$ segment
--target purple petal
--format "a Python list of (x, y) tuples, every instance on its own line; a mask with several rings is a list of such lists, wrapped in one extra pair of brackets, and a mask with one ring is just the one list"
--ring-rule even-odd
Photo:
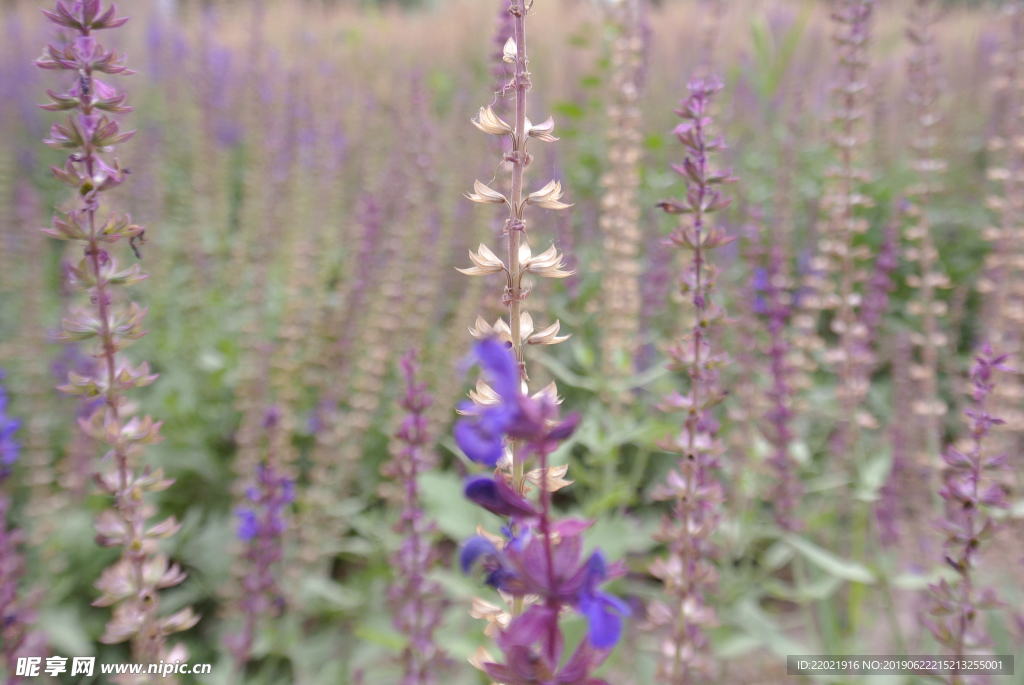
[(239, 517), (239, 523), (237, 531), (237, 536), (244, 542), (251, 541), (258, 533), (258, 521), (255, 512), (247, 509), (238, 509), (235, 514)]
[(582, 598), (579, 605), (580, 612), (587, 618), (589, 626), (588, 637), (591, 644), (598, 649), (612, 649), (620, 638), (622, 627), (622, 620), (612, 609), (620, 610), (621, 600), (611, 601), (610, 596), (599, 593), (592, 597)]
[(477, 421), (461, 420), (454, 427), (453, 434), (456, 442), (470, 460), (492, 467), (496, 466), (503, 453), (502, 436), (489, 431)]
[(533, 516), (536, 512), (529, 502), (519, 495), (502, 479), (495, 479), (485, 476), (471, 476), (465, 480), (464, 490), (465, 496), (478, 505), (499, 516)]
[(495, 546), (489, 541), (482, 537), (473, 537), (466, 542), (460, 555), (460, 564), (464, 573), (468, 573), (476, 561), (482, 556), (499, 556), (499, 552)]
[(547, 437), (549, 440), (562, 441), (570, 437), (578, 427), (581, 421), (581, 416), (577, 411), (568, 416), (558, 425), (549, 432)]
[(508, 401), (512, 400), (520, 394), (521, 388), (520, 372), (509, 347), (495, 338), (481, 340), (475, 347), (475, 354), (483, 368), (488, 374), (493, 388), (502, 399)]

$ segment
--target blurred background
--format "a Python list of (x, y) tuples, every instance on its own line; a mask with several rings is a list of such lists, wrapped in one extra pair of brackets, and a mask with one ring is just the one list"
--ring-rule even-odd
[[(136, 111), (121, 118), (137, 135), (117, 152), (130, 175), (111, 200), (147, 227), (139, 258), (151, 278), (132, 292), (148, 308), (147, 335), (128, 350), (132, 360), (148, 360), (161, 378), (132, 398), (163, 422), (166, 440), (146, 453), (177, 482), (159, 496), (160, 513), (176, 515), (185, 525), (165, 546), (190, 577), (163, 595), (163, 612), (191, 604), (203, 619), (183, 636), (194, 662), (215, 663), (215, 675), (194, 682), (230, 682), (231, 666), (223, 639), (239, 622), (240, 545), (234, 511), (262, 453), (275, 448), (299, 482), (280, 572), (286, 609), (260, 626), (245, 683), (394, 683), (401, 640), (382, 607), (396, 539), (394, 494), (378, 472), (395, 448), (400, 356), (415, 347), (435, 403), (429, 412), (439, 466), (421, 479), (426, 513), (438, 524), (442, 564), (433, 574), (451, 598), (438, 640), (456, 660), (452, 684), (486, 682), (465, 661), (487, 638), (467, 610), (480, 585), (451, 567), (459, 541), (498, 521), (461, 500), (461, 477), (473, 468), (449, 438), (455, 407), (471, 384), (460, 364), (473, 340), (467, 330), (479, 314), (491, 322), (503, 313), (500, 282), (458, 274), (480, 242), (498, 250), (502, 221), (462, 195), (500, 172), (501, 149), (469, 123), (482, 105), (504, 110), (499, 0), (294, 1), (134, 0), (119, 7), (132, 21), (100, 38), (125, 54), (136, 74), (120, 81)], [(623, 47), (617, 2), (536, 0), (530, 28), (531, 120), (554, 116), (558, 144), (536, 148), (529, 183), (560, 179), (572, 211), (535, 213), (529, 229), (535, 255), (554, 243), (577, 274), (536, 284), (529, 304), (539, 328), (558, 318), (571, 340), (529, 354), (534, 389), (556, 380), (566, 409), (582, 411), (585, 424), (556, 457), (576, 483), (556, 496), (557, 508), (597, 518), (589, 540), (632, 570), (614, 589), (637, 608), (638, 617), (603, 674), (610, 683), (651, 683), (657, 647), (641, 629), (644, 602), (659, 591), (645, 567), (662, 508), (648, 496), (673, 461), (655, 445), (679, 422), (653, 408), (684, 376), (664, 370), (665, 348), (684, 328), (686, 305), (677, 287), (678, 259), (662, 244), (675, 222), (654, 207), (659, 200), (685, 192), (669, 165), (682, 159), (673, 112), (694, 72), (719, 74), (726, 86), (715, 107), (715, 127), (729, 141), (722, 160), (741, 179), (720, 222), (742, 240), (718, 252), (720, 300), (738, 321), (720, 341), (735, 357), (722, 382), (733, 391), (720, 416), (728, 449), (721, 474), (729, 496), (720, 540), (716, 682), (782, 682), (786, 653), (894, 653), (895, 631), (923, 653), (939, 650), (917, 623), (922, 591), (941, 562), (940, 542), (921, 509), (901, 509), (891, 520), (912, 543), (832, 554), (849, 522), (832, 504), (841, 491), (873, 511), (887, 483), (909, 503), (922, 494), (897, 489), (890, 422), (909, 416), (898, 404), (900, 341), (914, 331), (912, 262), (902, 261), (883, 321), (868, 408), (880, 423), (865, 439), (866, 466), (852, 475), (828, 457), (835, 379), (818, 370), (801, 393), (795, 445), (812, 574), (799, 583), (771, 525), (769, 446), (764, 432), (765, 320), (755, 307), (763, 247), (778, 228), (777, 197), (788, 196), (787, 240), (794, 269), (812, 256), (829, 166), (830, 88), (835, 79), (828, 2), (673, 0), (645, 2), (635, 42)], [(69, 196), (48, 170), (65, 159), (41, 143), (56, 116), (36, 107), (59, 78), (30, 64), (56, 35), (32, 2), (5, 1), (0, 17), (0, 362), (24, 452), (6, 486), (15, 503), (8, 518), (27, 534), (24, 591), (40, 590), (37, 625), (55, 654), (127, 661), (127, 648), (97, 643), (110, 610), (92, 607), (95, 580), (118, 553), (94, 545), (93, 519), (107, 504), (90, 480), (101, 453), (74, 425), (84, 407), (52, 390), (69, 371), (89, 367), (88, 349), (52, 340), (70, 297), (66, 246), (38, 232)], [(983, 274), (993, 216), (990, 137), (1014, 124), (997, 89), (998, 53), (1010, 30), (999, 2), (953, 1), (934, 30), (941, 60), (937, 156), (948, 162), (943, 187), (928, 210), (942, 268), (951, 284), (937, 295), (949, 312), (939, 392), (951, 409), (942, 419), (943, 443), (962, 438), (963, 377), (971, 350), (987, 329)], [(911, 2), (878, 5), (870, 51), (868, 141), (863, 150), (871, 230), (857, 240), (877, 252), (897, 203), (915, 181), (906, 20)], [(625, 255), (636, 301), (609, 315), (602, 285), (611, 257), (601, 228), (619, 117), (622, 49), (635, 61), (636, 216)], [(1021, 606), (1021, 515), (1018, 504), (981, 572), (1013, 607)], [(1018, 650), (1008, 613), (991, 619), (998, 654)], [(628, 317), (630, 341), (609, 340), (608, 316)], [(260, 424), (271, 406), (283, 417), (272, 446)], [(864, 568), (883, 580), (862, 585)], [(879, 626), (885, 606), (896, 618)]]

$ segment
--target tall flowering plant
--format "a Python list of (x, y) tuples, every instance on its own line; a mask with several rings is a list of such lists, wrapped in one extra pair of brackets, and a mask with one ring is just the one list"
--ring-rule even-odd
[[(0, 666), (6, 669), (5, 683), (13, 684), (21, 680), (16, 675), (16, 659), (21, 655), (40, 652), (45, 640), (41, 633), (29, 630), (35, 619), (35, 606), (37, 597), (22, 595), (20, 585), (25, 572), (25, 561), (20, 549), (24, 536), (18, 528), (8, 528), (7, 520), (12, 501), (4, 490), (0, 489), (0, 660)], [(21, 446), (15, 435), (21, 427), (20, 420), (8, 414), (8, 395), (0, 385), (0, 486), (10, 477), (12, 468), (20, 456)]]
[(688, 684), (709, 665), (704, 654), (708, 645), (705, 629), (715, 623), (715, 613), (706, 603), (706, 594), (714, 587), (716, 572), (712, 561), (714, 550), (710, 537), (716, 531), (723, 490), (714, 473), (723, 447), (717, 435), (719, 426), (712, 410), (726, 397), (719, 383), (719, 367), (729, 362), (727, 353), (713, 349), (712, 328), (724, 322), (727, 313), (711, 299), (719, 269), (708, 257), (708, 252), (736, 240), (711, 223), (708, 215), (727, 206), (731, 200), (723, 196), (720, 186), (736, 181), (729, 170), (714, 169), (709, 155), (725, 147), (724, 139), (709, 137), (711, 98), (723, 88), (718, 79), (695, 79), (689, 83), (690, 95), (675, 112), (683, 119), (674, 132), (687, 151), (683, 163), (672, 167), (688, 181), (685, 200), (669, 199), (658, 204), (667, 213), (686, 217), (671, 235), (669, 243), (688, 251), (691, 257), (684, 268), (680, 284), (684, 294), (691, 297), (694, 308), (692, 328), (681, 342), (671, 348), (672, 368), (682, 371), (690, 378), (688, 394), (673, 393), (664, 403), (665, 410), (683, 410), (686, 416), (682, 430), (662, 445), (666, 450), (680, 455), (678, 466), (669, 473), (668, 480), (655, 491), (655, 498), (673, 503), (672, 515), (665, 518), (655, 539), (668, 545), (668, 556), (653, 563), (650, 572), (663, 581), (669, 603), (654, 603), (649, 611), (653, 625), (671, 626), (662, 651), (666, 657), (658, 676), (672, 685)]
[(405, 393), (398, 403), (406, 414), (395, 434), (400, 446), (394, 457), (382, 468), (382, 473), (393, 481), (394, 489), (387, 492), (388, 498), (401, 508), (401, 515), (393, 530), (403, 535), (401, 547), (390, 559), (396, 575), (386, 593), (393, 612), (393, 625), (406, 636), (407, 642), (402, 655), (403, 675), (399, 685), (432, 685), (438, 682), (438, 676), (449, 664), (448, 658), (435, 640), (435, 632), (441, 625), (447, 602), (441, 585), (425, 576), (438, 559), (438, 553), (431, 540), (436, 528), (423, 511), (419, 489), (418, 476), (434, 466), (427, 413), (434, 400), (426, 390), (426, 384), (417, 381), (418, 366), (414, 351), (410, 352), (401, 359), (401, 368), (405, 383)]
[[(458, 444), (472, 460), (493, 465), (506, 440), (518, 441), (524, 458), (537, 458), (540, 469), (535, 474), (540, 493), (538, 502), (521, 495), (512, 479), (498, 469), (493, 476), (479, 475), (469, 476), (464, 484), (467, 498), (492, 513), (510, 518), (503, 537), (483, 532), (465, 543), (459, 559), (465, 573), (478, 564), (486, 571), (486, 584), (524, 604), (524, 610), (495, 632), (497, 644), (504, 654), (503, 664), (484, 652), (477, 655), (475, 664), (496, 681), (506, 685), (605, 685), (604, 681), (591, 677), (620, 639), (623, 617), (629, 614), (628, 605), (599, 588), (606, 581), (625, 574), (622, 564), (608, 564), (600, 550), (583, 557), (583, 533), (592, 523), (581, 519), (554, 519), (552, 512), (548, 456), (575, 431), (580, 419), (575, 413), (560, 421), (556, 404), (547, 394), (531, 397), (522, 391), (519, 368), (508, 346), (491, 337), (477, 344), (474, 351), (496, 394), (496, 401), (482, 411), (471, 405), (464, 408), (471, 414), (456, 424), (455, 434)], [(588, 623), (587, 636), (564, 662), (564, 638), (558, 617), (569, 607), (585, 617)]]
[[(526, 208), (531, 207), (561, 211), (571, 206), (562, 202), (561, 182), (552, 180), (535, 192), (528, 192), (525, 173), (534, 158), (527, 148), (531, 140), (555, 143), (554, 122), (550, 117), (541, 124), (533, 124), (527, 116), (527, 94), (532, 86), (526, 47), (527, 18), (533, 6), (533, 0), (508, 0), (508, 13), (513, 31), (502, 47), (502, 59), (511, 66), (514, 76), (500, 89), (502, 94), (514, 93), (515, 109), (511, 124), (501, 118), (491, 106), (481, 107), (473, 123), (480, 131), (503, 140), (507, 135), (508, 149), (503, 153), (502, 164), (512, 172), (507, 195), (478, 181), (466, 198), (475, 203), (496, 205), (507, 212), (502, 231), (507, 240), (504, 260), (484, 244), (469, 254), (473, 266), (458, 271), (469, 276), (504, 275), (505, 285), (501, 300), (508, 310), (508, 320), (500, 318), (492, 325), (479, 316), (469, 332), (479, 340), (497, 338), (510, 345), (523, 387), (516, 386), (515, 393), (524, 392), (528, 379), (525, 352), (530, 345), (554, 345), (566, 340), (570, 335), (560, 335), (559, 320), (537, 331), (526, 303), (531, 292), (530, 277), (567, 278), (574, 272), (565, 269), (563, 255), (553, 246), (536, 255), (531, 248), (527, 231)], [(457, 426), (458, 438), (470, 448), (465, 453), (476, 461), (503, 471), (515, 492), (521, 495), (539, 482), (538, 472), (527, 473), (525, 468), (530, 456), (521, 448), (519, 439), (505, 440), (501, 432), (487, 428), (489, 419), (483, 419), (484, 432), (478, 434), (465, 422)], [(473, 402), (459, 411), (486, 417), (492, 408), (501, 405), (503, 397), (513, 397), (481, 379), (470, 396)], [(509, 613), (480, 599), (475, 602), (473, 615), (490, 620), (489, 631), (521, 614), (524, 607), (523, 597), (510, 598)], [(563, 465), (544, 475), (549, 488), (556, 490), (570, 483), (562, 478), (567, 470)], [(559, 402), (555, 385), (551, 383), (533, 397), (555, 405)], [(486, 436), (485, 443), (473, 444)]]
[(64, 167), (51, 167), (55, 177), (76, 192), (72, 208), (56, 214), (47, 235), (82, 245), (82, 258), (70, 268), (72, 285), (87, 297), (63, 319), (60, 340), (91, 343), (97, 362), (92, 373), (70, 373), (60, 391), (98, 401), (90, 416), (78, 420), (83, 432), (108, 447), (102, 462), (110, 468), (94, 478), (103, 492), (113, 497), (114, 505), (99, 516), (97, 542), (104, 547), (122, 547), (122, 557), (103, 573), (96, 587), (102, 592), (94, 605), (115, 607), (101, 640), (106, 643), (131, 642), (133, 660), (142, 663), (187, 658), (182, 645), (169, 655), (165, 649), (166, 635), (190, 628), (199, 620), (189, 607), (169, 616), (159, 616), (159, 590), (182, 583), (186, 575), (159, 550), (158, 541), (175, 533), (180, 526), (173, 517), (151, 525), (155, 507), (146, 501), (145, 494), (164, 490), (173, 483), (158, 469), (138, 467), (145, 446), (161, 441), (159, 421), (133, 415), (126, 391), (151, 384), (156, 378), (145, 361), (136, 367), (121, 350), (145, 334), (143, 319), (146, 309), (126, 299), (121, 289), (146, 279), (138, 264), (122, 267), (110, 250), (116, 242), (129, 242), (136, 253), (145, 229), (106, 207), (105, 193), (123, 183), (128, 173), (112, 155), (114, 147), (129, 140), (135, 132), (122, 130), (114, 115), (130, 112), (125, 95), (98, 77), (131, 74), (120, 55), (101, 46), (94, 33), (123, 26), (128, 18), (118, 18), (113, 3), (104, 10), (100, 0), (76, 0), (72, 2), (57, 1), (54, 11), (42, 11), (51, 22), (71, 33), (65, 45), (48, 45), (35, 64), (42, 69), (69, 72), (68, 89), (62, 92), (47, 90), (51, 102), (42, 106), (45, 110), (68, 113), (63, 122), (53, 124), (46, 144), (69, 155)]
[[(979, 589), (973, 571), (982, 542), (991, 536), (996, 526), (990, 511), (1008, 506), (1004, 489), (992, 476), (1007, 467), (1007, 455), (987, 453), (986, 442), (993, 427), (1004, 422), (987, 410), (995, 389), (993, 373), (1013, 371), (1006, 363), (1009, 355), (997, 355), (987, 343), (976, 356), (971, 372), (973, 407), (964, 411), (971, 422), (970, 448), (962, 452), (950, 446), (942, 456), (945, 466), (940, 494), (945, 504), (945, 514), (936, 524), (945, 535), (944, 560), (960, 576), (954, 585), (944, 581), (930, 587), (931, 595), (930, 618), (924, 622), (938, 641), (955, 657), (962, 657), (989, 643), (987, 632), (980, 620), (979, 611), (1000, 605), (991, 589)], [(954, 673), (949, 679), (950, 685), (958, 685), (966, 680), (960, 673)]]
[(256, 628), (261, 617), (279, 612), (284, 608), (285, 600), (275, 572), (283, 557), (283, 540), (287, 525), (287, 510), (295, 498), (294, 481), (283, 474), (275, 448), (277, 432), (281, 430), (281, 412), (276, 406), (266, 410), (262, 424), (267, 433), (268, 451), (266, 459), (255, 467), (254, 481), (246, 490), (246, 502), (235, 511), (238, 518), (237, 536), (245, 546), (242, 556), (247, 568), (241, 582), (243, 593), (240, 604), (244, 617), (242, 630), (228, 638), (227, 644), (235, 659), (236, 668), (241, 669), (250, 658)]

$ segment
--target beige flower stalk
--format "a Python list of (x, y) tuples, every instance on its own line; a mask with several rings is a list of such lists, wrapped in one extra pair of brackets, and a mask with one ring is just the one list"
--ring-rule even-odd
[[(1022, 369), (1022, 342), (1024, 338), (1024, 183), (1024, 146), (1021, 141), (1024, 126), (1024, 4), (1010, 3), (1004, 8), (1010, 29), (1007, 41), (994, 59), (997, 72), (992, 86), (1005, 113), (1003, 129), (987, 142), (990, 153), (1002, 154), (1002, 164), (989, 168), (986, 175), (999, 189), (986, 199), (986, 205), (995, 215), (994, 225), (984, 230), (984, 236), (992, 245), (992, 250), (986, 257), (984, 274), (976, 286), (986, 299), (983, 311), (983, 329), (992, 346), (1010, 357), (1009, 367)], [(1006, 421), (997, 431), (1019, 433), (1024, 430), (1024, 412), (1021, 407), (1024, 390), (1018, 373), (1000, 372), (993, 399), (994, 412)]]
[(869, 246), (855, 244), (855, 237), (869, 230), (869, 223), (862, 215), (862, 210), (871, 206), (872, 200), (861, 192), (859, 187), (871, 177), (860, 165), (860, 154), (868, 139), (865, 123), (868, 101), (866, 76), (873, 0), (841, 0), (833, 13), (838, 64), (838, 79), (832, 88), (833, 100), (832, 118), (834, 122), (832, 141), (837, 164), (828, 171), (828, 186), (821, 203), (825, 215), (820, 225), (817, 252), (805, 281), (811, 292), (802, 303), (811, 310), (832, 311), (831, 330), (837, 337), (837, 345), (825, 352), (825, 359), (835, 370), (841, 421), (840, 425), (842, 445), (847, 448), (855, 442), (859, 427), (873, 427), (877, 422), (861, 408), (870, 383), (862, 371), (871, 366), (865, 341), (870, 334), (859, 315), (867, 272), (865, 263), (871, 255)]
[(934, 156), (938, 141), (937, 126), (942, 119), (937, 107), (941, 89), (939, 81), (940, 58), (933, 30), (939, 11), (932, 0), (916, 0), (910, 15), (908, 37), (914, 47), (908, 61), (908, 75), (910, 83), (910, 99), (917, 132), (911, 144), (914, 151), (913, 170), (917, 173), (918, 181), (908, 192), (911, 201), (903, 213), (909, 219), (903, 230), (906, 245), (903, 255), (904, 259), (917, 267), (907, 278), (907, 285), (916, 290), (916, 296), (907, 304), (907, 313), (917, 319), (917, 330), (909, 337), (916, 349), (916, 359), (909, 372), (916, 385), (916, 396), (911, 406), (913, 413), (921, 418), (924, 430), (922, 462), (933, 462), (941, 452), (940, 419), (948, 410), (938, 393), (939, 352), (947, 344), (947, 336), (941, 329), (941, 322), (947, 311), (946, 303), (937, 299), (937, 288), (948, 288), (951, 284), (938, 259), (938, 252), (933, 239), (929, 210), (935, 194), (941, 191), (940, 176), (947, 164)]
[[(604, 270), (602, 277), (602, 356), (603, 374), (607, 380), (621, 379), (632, 374), (632, 359), (638, 345), (639, 315), (641, 305), (639, 277), (641, 267), (637, 257), (641, 235), (638, 223), (640, 215), (637, 198), (640, 176), (641, 142), (639, 98), (642, 86), (644, 63), (640, 0), (625, 0), (621, 4), (610, 6), (609, 12), (618, 32), (613, 46), (611, 92), (612, 103), (608, 110), (608, 172), (600, 181), (605, 191), (601, 201), (600, 227), (603, 234)], [(630, 401), (630, 393), (622, 393), (620, 397), (608, 398), (617, 403)]]
[[(527, 116), (527, 94), (531, 88), (529, 65), (526, 49), (526, 18), (533, 6), (532, 0), (512, 0), (508, 10), (514, 21), (515, 33), (505, 44), (503, 52), (505, 61), (514, 66), (514, 76), (506, 90), (515, 94), (515, 119), (510, 124), (496, 114), (490, 106), (482, 107), (472, 122), (477, 129), (489, 135), (510, 138), (510, 150), (504, 153), (503, 160), (511, 166), (511, 189), (508, 197), (478, 180), (466, 197), (475, 203), (505, 206), (509, 212), (502, 231), (507, 240), (504, 259), (484, 244), (469, 255), (473, 266), (458, 271), (469, 276), (504, 275), (505, 285), (501, 300), (508, 310), (508, 318), (489, 324), (480, 316), (469, 332), (477, 338), (496, 336), (509, 343), (519, 366), (524, 387), (528, 379), (524, 349), (530, 345), (552, 345), (564, 341), (569, 335), (560, 335), (560, 322), (538, 328), (525, 305), (531, 289), (524, 286), (524, 277), (530, 274), (543, 278), (566, 278), (574, 273), (565, 269), (562, 256), (553, 245), (535, 256), (528, 241), (525, 214), (527, 205), (542, 209), (562, 210), (571, 206), (562, 202), (561, 182), (553, 180), (531, 194), (525, 189), (525, 170), (533, 159), (527, 148), (531, 138), (541, 142), (555, 142), (553, 119), (549, 118), (539, 124), (533, 124)], [(540, 480), (539, 475), (525, 473), (525, 461), (514, 443), (510, 443), (499, 465), (518, 492), (527, 493)], [(495, 392), (481, 380), (470, 397), (479, 407), (498, 400)], [(549, 492), (556, 490), (571, 482), (564, 479), (564, 470), (549, 468), (546, 480)], [(504, 610), (498, 609), (498, 614), (480, 604), (473, 612), (493, 624), (506, 620)], [(526, 603), (522, 597), (507, 602), (512, 617), (521, 614)], [(557, 388), (552, 384), (539, 392), (557, 398)]]

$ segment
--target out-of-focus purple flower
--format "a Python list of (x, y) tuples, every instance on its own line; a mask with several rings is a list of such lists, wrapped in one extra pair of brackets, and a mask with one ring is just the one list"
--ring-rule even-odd
[(247, 488), (246, 493), (248, 499), (254, 504), (250, 507), (240, 507), (235, 512), (239, 519), (238, 534), (239, 539), (245, 542), (251, 541), (258, 536), (279, 536), (286, 528), (283, 511), (294, 501), (294, 482), (278, 473), (275, 467), (261, 464), (256, 467), (256, 485)]
[(431, 539), (435, 531), (433, 523), (426, 518), (419, 497), (418, 476), (433, 465), (432, 438), (429, 433), (426, 411), (434, 402), (424, 383), (417, 381), (418, 367), (413, 350), (401, 359), (402, 374), (405, 380), (405, 393), (398, 403), (407, 412), (395, 434), (402, 448), (382, 469), (382, 473), (398, 486), (396, 496), (389, 498), (401, 503), (401, 515), (393, 530), (403, 536), (401, 547), (391, 558), (394, 578), (387, 592), (392, 611), (394, 627), (405, 635), (407, 641), (402, 656), (404, 675), (398, 685), (433, 685), (441, 672), (449, 666), (449, 659), (437, 643), (434, 634), (441, 625), (447, 600), (442, 587), (425, 576), (437, 560), (437, 553)]
[(248, 542), (255, 538), (259, 531), (259, 523), (257, 517), (256, 512), (248, 509), (239, 509), (235, 512), (239, 519), (237, 534), (240, 540), (244, 542)]
[[(510, 517), (509, 525), (503, 529), (506, 539), (482, 535), (466, 541), (459, 559), (464, 573), (479, 564), (486, 572), (486, 583), (529, 607), (497, 633), (497, 642), (505, 656), (505, 663), (486, 662), (478, 664), (493, 680), (510, 685), (591, 685), (598, 682), (589, 676), (605, 660), (621, 635), (623, 617), (629, 615), (629, 606), (598, 588), (602, 583), (626, 573), (623, 564), (607, 565), (600, 551), (583, 560), (583, 534), (592, 523), (577, 519), (552, 520), (550, 494), (568, 482), (557, 482), (548, 464), (548, 455), (579, 426), (578, 414), (559, 421), (556, 401), (546, 392), (530, 397), (522, 389), (519, 369), (508, 347), (492, 337), (476, 344), (475, 355), (492, 386), (483, 403), (462, 408), (470, 417), (460, 422), (463, 435), (459, 445), (477, 461), (498, 461), (505, 439), (515, 439), (521, 447), (520, 456), (539, 458), (539, 470), (528, 473), (518, 488), (516, 478), (499, 470), (492, 476), (472, 476), (466, 480), (465, 493), (470, 500), (495, 514)], [(572, 607), (588, 619), (588, 637), (565, 664), (561, 665), (564, 642), (558, 619), (563, 607)], [(527, 480), (540, 487), (539, 507), (525, 498)]]
[[(283, 557), (282, 542), (287, 526), (287, 510), (295, 499), (294, 481), (281, 472), (271, 451), (265, 463), (256, 466), (254, 484), (246, 488), (246, 498), (249, 503), (236, 509), (235, 514), (238, 518), (237, 536), (245, 545), (243, 556), (249, 566), (242, 580), (243, 595), (240, 603), (246, 620), (241, 633), (229, 635), (226, 641), (237, 665), (242, 666), (248, 659), (251, 651), (254, 630), (260, 617), (267, 613), (281, 610), (285, 602), (273, 570)], [(270, 435), (268, 442), (273, 445), (273, 432), (279, 428), (280, 410), (272, 406), (267, 410), (261, 423)]]
[(500, 516), (511, 517), (533, 517), (538, 513), (535, 507), (527, 500), (520, 495), (507, 483), (503, 477), (494, 478), (478, 475), (467, 477), (464, 487), (465, 496), (476, 504), (487, 510)]
[(715, 77), (706, 79), (694, 78), (688, 86), (690, 92), (675, 113), (684, 120), (673, 130), (686, 150), (683, 163), (672, 166), (686, 181), (686, 198), (665, 200), (657, 205), (669, 214), (683, 215), (669, 242), (689, 252), (681, 277), (682, 292), (693, 301), (694, 324), (681, 341), (670, 347), (671, 367), (689, 375), (688, 394), (672, 393), (663, 404), (664, 411), (683, 410), (686, 417), (680, 431), (659, 445), (678, 456), (678, 469), (671, 470), (666, 483), (655, 490), (654, 498), (673, 502), (672, 516), (665, 517), (655, 539), (668, 544), (669, 557), (657, 559), (648, 570), (662, 580), (671, 605), (659, 602), (651, 606), (652, 625), (664, 626), (667, 634), (661, 650), (668, 657), (659, 666), (659, 676), (669, 682), (688, 682), (688, 675), (707, 668), (706, 651), (709, 643), (705, 630), (715, 623), (714, 611), (707, 605), (706, 596), (714, 587), (713, 545), (710, 538), (717, 526), (718, 510), (724, 494), (717, 478), (718, 458), (724, 448), (718, 435), (719, 425), (713, 410), (726, 396), (719, 384), (719, 368), (730, 361), (727, 353), (715, 350), (714, 327), (726, 322), (726, 311), (711, 298), (719, 268), (710, 259), (711, 251), (731, 244), (737, 239), (713, 224), (711, 214), (728, 206), (731, 200), (723, 194), (722, 185), (736, 181), (729, 169), (716, 169), (709, 155), (726, 147), (722, 136), (712, 138), (708, 129), (713, 120), (707, 113), (713, 96), (724, 87)]
[(945, 534), (944, 561), (961, 576), (955, 586), (945, 581), (929, 586), (932, 596), (930, 612), (932, 619), (924, 619), (924, 624), (941, 644), (957, 657), (964, 656), (966, 646), (984, 644), (988, 639), (987, 631), (977, 619), (979, 610), (992, 609), (1000, 605), (991, 589), (978, 589), (974, 583), (973, 571), (982, 541), (991, 536), (997, 525), (990, 513), (992, 509), (1008, 507), (1005, 490), (991, 475), (1007, 468), (1006, 454), (988, 455), (984, 449), (984, 443), (992, 428), (1004, 422), (987, 411), (986, 402), (994, 391), (993, 372), (1011, 372), (1006, 362), (1008, 355), (996, 355), (987, 342), (975, 357), (975, 363), (970, 372), (975, 406), (965, 412), (971, 420), (972, 447), (966, 454), (950, 446), (942, 456), (946, 467), (940, 494), (946, 505), (945, 516), (936, 523), (937, 528)]
[(496, 339), (486, 339), (475, 345), (474, 355), (490, 382), (491, 387), (498, 397), (498, 402), (481, 407), (472, 403), (464, 403), (459, 409), (468, 417), (457, 422), (454, 431), (455, 441), (472, 461), (494, 467), (502, 457), (505, 437), (525, 441), (525, 449), (539, 451), (545, 449), (550, 443), (565, 440), (574, 430), (579, 421), (579, 415), (570, 415), (563, 422), (549, 429), (548, 425), (557, 414), (557, 404), (546, 394), (532, 397), (522, 392), (519, 369), (508, 346)]
[[(583, 541), (582, 534), (590, 524), (576, 519), (569, 519), (552, 524), (552, 531), (558, 533), (558, 542), (553, 544), (551, 556), (552, 568), (548, 570), (544, 538), (534, 535), (521, 535), (499, 549), (492, 541), (482, 537), (473, 537), (465, 543), (460, 558), (463, 571), (468, 573), (478, 561), (487, 573), (486, 583), (513, 596), (537, 595), (555, 603), (574, 607), (589, 621), (588, 639), (595, 648), (603, 650), (613, 648), (621, 634), (621, 618), (630, 616), (629, 606), (612, 595), (598, 589), (603, 582), (625, 575), (625, 568), (622, 564), (606, 565), (602, 552), (596, 551), (584, 562), (582, 558)], [(516, 635), (516, 641), (521, 644), (534, 644), (543, 637), (536, 633), (532, 635)], [(529, 633), (524, 624), (516, 628), (521, 633)]]
[(618, 642), (622, 628), (622, 617), (629, 617), (631, 612), (629, 606), (613, 595), (600, 591), (597, 587), (609, 577), (604, 555), (597, 550), (587, 561), (587, 576), (578, 598), (578, 610), (586, 616), (589, 624), (588, 636), (594, 647), (600, 649), (610, 649)]
[[(4, 480), (10, 472), (10, 468), (18, 459), (21, 447), (15, 436), (21, 425), (20, 420), (8, 414), (9, 398), (4, 388), (0, 384), (0, 481)], [(6, 376), (0, 370), (0, 381)]]

